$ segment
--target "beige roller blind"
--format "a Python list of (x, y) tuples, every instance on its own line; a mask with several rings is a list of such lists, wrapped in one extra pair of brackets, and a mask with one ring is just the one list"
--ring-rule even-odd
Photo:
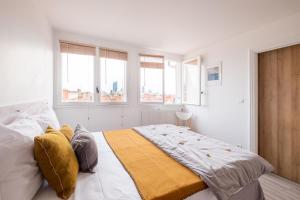
[(88, 55), (95, 56), (96, 54), (96, 48), (91, 46), (81, 44), (77, 44), (64, 41), (60, 41), (60, 52), (63, 53), (70, 53), (75, 54)]
[(128, 57), (128, 53), (126, 52), (125, 52), (114, 50), (102, 48), (100, 48), (99, 56), (103, 58), (106, 58), (115, 59), (127, 61)]
[(152, 55), (140, 54), (140, 64), (141, 68), (162, 68), (163, 70), (164, 66), (164, 56), (156, 55)]

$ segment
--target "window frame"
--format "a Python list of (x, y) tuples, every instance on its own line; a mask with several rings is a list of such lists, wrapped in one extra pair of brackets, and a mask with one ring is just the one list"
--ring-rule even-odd
[[(171, 61), (175, 62), (179, 64), (179, 80), (176, 79), (176, 77), (175, 77), (176, 83), (180, 85), (180, 91), (178, 95), (177, 92), (177, 87), (176, 90), (176, 99), (179, 95), (180, 98), (180, 102), (179, 103), (175, 103), (169, 104), (171, 103), (165, 103), (164, 101), (164, 105), (168, 106), (172, 106), (175, 105), (173, 106), (183, 105), (182, 100), (182, 61), (178, 61), (174, 59), (166, 58), (165, 61), (166, 61), (165, 63), (167, 63), (167, 61)], [(164, 86), (164, 93), (165, 91), (165, 84)], [(164, 69), (166, 68), (166, 64), (165, 64)], [(164, 79), (165, 81), (165, 77), (164, 75)]]
[[(142, 69), (141, 64), (140, 57), (143, 55), (154, 56), (158, 56), (156, 55), (154, 54), (140, 53), (138, 55), (138, 96), (138, 104), (143, 105), (165, 105), (164, 97), (164, 93), (165, 87), (164, 89), (165, 83), (164, 77), (165, 75), (165, 61), (166, 59), (164, 55), (159, 55), (159, 56), (163, 56), (164, 63), (164, 67), (162, 69), (162, 102), (142, 102), (141, 99), (141, 67)], [(170, 105), (172, 105), (171, 103)]]
[[(202, 94), (202, 80), (201, 82), (202, 76), (200, 75), (202, 75), (201, 58), (200, 56), (197, 56), (192, 58), (184, 60), (182, 63), (181, 70), (181, 104), (183, 105), (200, 106), (202, 105), (202, 98), (201, 100)], [(183, 88), (184, 82), (183, 74), (184, 68), (184, 64), (193, 61), (193, 60), (197, 60), (197, 64), (199, 68), (199, 100), (198, 104), (186, 103), (183, 101), (184, 87)]]
[[(56, 50), (54, 56), (54, 74), (53, 72), (54, 89), (53, 93), (55, 98), (53, 100), (55, 107), (78, 107), (101, 106), (109, 106), (107, 105), (117, 106), (128, 105), (128, 58), (127, 61), (126, 68), (124, 78), (125, 76), (126, 98), (126, 102), (100, 102), (101, 77), (100, 58), (99, 49), (102, 48), (110, 49), (112, 48), (103, 47), (99, 45), (92, 44), (88, 42), (82, 42), (72, 41), (61, 39), (57, 39), (55, 43), (55, 48)], [(60, 49), (60, 41), (65, 41), (76, 44), (80, 44), (88, 46), (95, 47), (94, 65), (93, 70), (94, 75), (93, 88), (93, 97), (94, 101), (90, 102), (63, 102), (62, 99), (63, 98), (62, 93), (62, 84), (63, 80), (62, 73), (62, 57)], [(113, 50), (125, 52), (128, 54), (128, 51), (123, 49), (121, 50), (117, 49), (113, 49)], [(99, 93), (97, 92), (97, 88), (99, 89)]]
[[(69, 41), (67, 40), (58, 40), (57, 43), (57, 54), (54, 72), (54, 76), (55, 76), (54, 80), (55, 84), (57, 84), (55, 88), (56, 88), (56, 97), (58, 97), (54, 99), (56, 106), (60, 107), (84, 106), (95, 105), (97, 104), (96, 97), (96, 89), (95, 85), (97, 77), (96, 78), (97, 64), (97, 58), (96, 60), (97, 54), (97, 49), (95, 45), (87, 43), (84, 43), (84, 45), (88, 46), (95, 47), (96, 54), (94, 57), (94, 64), (93, 71), (94, 75), (93, 88), (94, 88), (93, 93), (93, 97), (94, 101), (90, 102), (63, 102), (62, 99), (63, 98), (62, 93), (62, 85), (63, 79), (62, 74), (62, 56), (60, 50), (60, 41)], [(81, 44), (81, 43), (74, 42), (70, 42), (70, 43)]]
[[(174, 106), (179, 106), (183, 105), (182, 100), (182, 60), (180, 61), (177, 59), (173, 59), (168, 57), (163, 54), (159, 55), (164, 57), (164, 64), (162, 76), (162, 91), (163, 101), (161, 102), (142, 102), (141, 99), (141, 91), (140, 93), (141, 85), (141, 72), (140, 55), (154, 55), (155, 57), (155, 54), (141, 53), (139, 53), (138, 56), (138, 87), (137, 92), (138, 100), (138, 104), (143, 105), (155, 105)], [(180, 66), (179, 65), (180, 71), (179, 70), (180, 76), (180, 80), (178, 80), (178, 82), (180, 85), (180, 95), (179, 93), (180, 98), (180, 102), (178, 103), (171, 104), (165, 103), (165, 74), (166, 62), (168, 61), (172, 61), (177, 62)]]
[(128, 51), (127, 51), (116, 49), (107, 48), (107, 47), (98, 46), (97, 49), (96, 55), (98, 59), (97, 59), (99, 64), (98, 65), (98, 78), (97, 83), (95, 86), (95, 91), (98, 86), (99, 92), (99, 94), (96, 90), (97, 95), (96, 96), (99, 105), (128, 105), (128, 69), (128, 57), (127, 60), (124, 78), (125, 78), (125, 82), (126, 100), (125, 102), (102, 102), (100, 101), (101, 95), (101, 65), (100, 58), (101, 60), (100, 53), (100, 49), (103, 49), (114, 50), (122, 52), (126, 52), (128, 56)]
[[(183, 105), (182, 100), (182, 86), (180, 92), (181, 99), (179, 103), (171, 104), (165, 104), (164, 96), (165, 94), (165, 62), (168, 60), (177, 61), (180, 65), (180, 75), (179, 84), (182, 85), (182, 59), (174, 56), (162, 53), (142, 51), (140, 52), (133, 51), (132, 53), (129, 52), (130, 49), (126, 47), (120, 46), (120, 48), (116, 45), (111, 45), (112, 47), (107, 47), (107, 45), (103, 45), (99, 44), (99, 42), (70, 35), (62, 34), (54, 35), (54, 42), (53, 49), (54, 47), (53, 60), (53, 104), (55, 108), (85, 108), (90, 107), (113, 106), (128, 106), (131, 104), (155, 106), (158, 105), (170, 107), (171, 106), (179, 106)], [(60, 50), (60, 41), (68, 42), (76, 44), (81, 44), (87, 46), (95, 47), (96, 54), (94, 57), (94, 87), (93, 94), (94, 102), (63, 102), (62, 99), (63, 96), (62, 91), (62, 69), (61, 65), (62, 61), (62, 56)], [(128, 56), (126, 68), (125, 72), (126, 98), (126, 102), (100, 102), (100, 93), (98, 93), (96, 88), (98, 87), (100, 91), (101, 78), (99, 50), (100, 48), (104, 48), (123, 52), (127, 52)], [(140, 53), (148, 55), (160, 55), (164, 57), (164, 66), (162, 76), (162, 88), (163, 98), (162, 102), (141, 102), (140, 99), (140, 56), (139, 58)], [(129, 92), (128, 82), (130, 78), (131, 73), (135, 76), (133, 77), (136, 81), (136, 85), (130, 88), (132, 90), (136, 89), (137, 94), (134, 94), (135, 98), (131, 100)], [(139, 69), (138, 71), (133, 73), (133, 72), (129, 73), (129, 65), (135, 64), (131, 67)], [(136, 59), (132, 60), (131, 54), (133, 54)]]

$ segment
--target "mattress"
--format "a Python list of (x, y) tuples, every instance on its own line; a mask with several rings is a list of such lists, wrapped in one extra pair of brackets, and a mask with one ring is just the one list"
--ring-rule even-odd
[[(74, 194), (70, 198), (70, 200), (140, 200), (141, 198), (133, 181), (121, 164), (108, 145), (102, 133), (100, 132), (92, 133), (95, 137), (98, 148), (98, 164), (95, 168), (95, 173), (79, 173)], [(34, 200), (60, 200), (52, 189), (45, 183), (36, 195)], [(242, 199), (239, 197), (244, 196), (244, 200), (248, 199), (255, 199), (257, 187), (260, 187), (258, 182), (256, 183), (251, 184), (241, 191), (239, 195), (235, 199)], [(217, 200), (216, 198), (209, 188), (198, 192), (187, 198), (187, 200)]]

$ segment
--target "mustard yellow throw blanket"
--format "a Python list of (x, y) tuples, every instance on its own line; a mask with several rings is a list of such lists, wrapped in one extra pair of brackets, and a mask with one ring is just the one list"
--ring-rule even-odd
[(125, 130), (105, 131), (104, 134), (106, 140), (115, 154), (123, 165), (135, 183), (138, 190), (141, 196), (144, 200), (180, 200), (206, 188), (208, 188), (201, 178), (185, 167), (173, 159), (142, 136), (131, 129), (123, 129)]

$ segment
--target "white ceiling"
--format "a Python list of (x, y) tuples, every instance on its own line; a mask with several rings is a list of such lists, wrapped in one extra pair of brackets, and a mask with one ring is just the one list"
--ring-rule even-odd
[(214, 43), (254, 29), (300, 11), (300, 0), (35, 0), (37, 5), (47, 16), (55, 29), (94, 36), (108, 40), (119, 41), (136, 45), (147, 48), (157, 49), (168, 52), (182, 54), (194, 49), (204, 47)]

